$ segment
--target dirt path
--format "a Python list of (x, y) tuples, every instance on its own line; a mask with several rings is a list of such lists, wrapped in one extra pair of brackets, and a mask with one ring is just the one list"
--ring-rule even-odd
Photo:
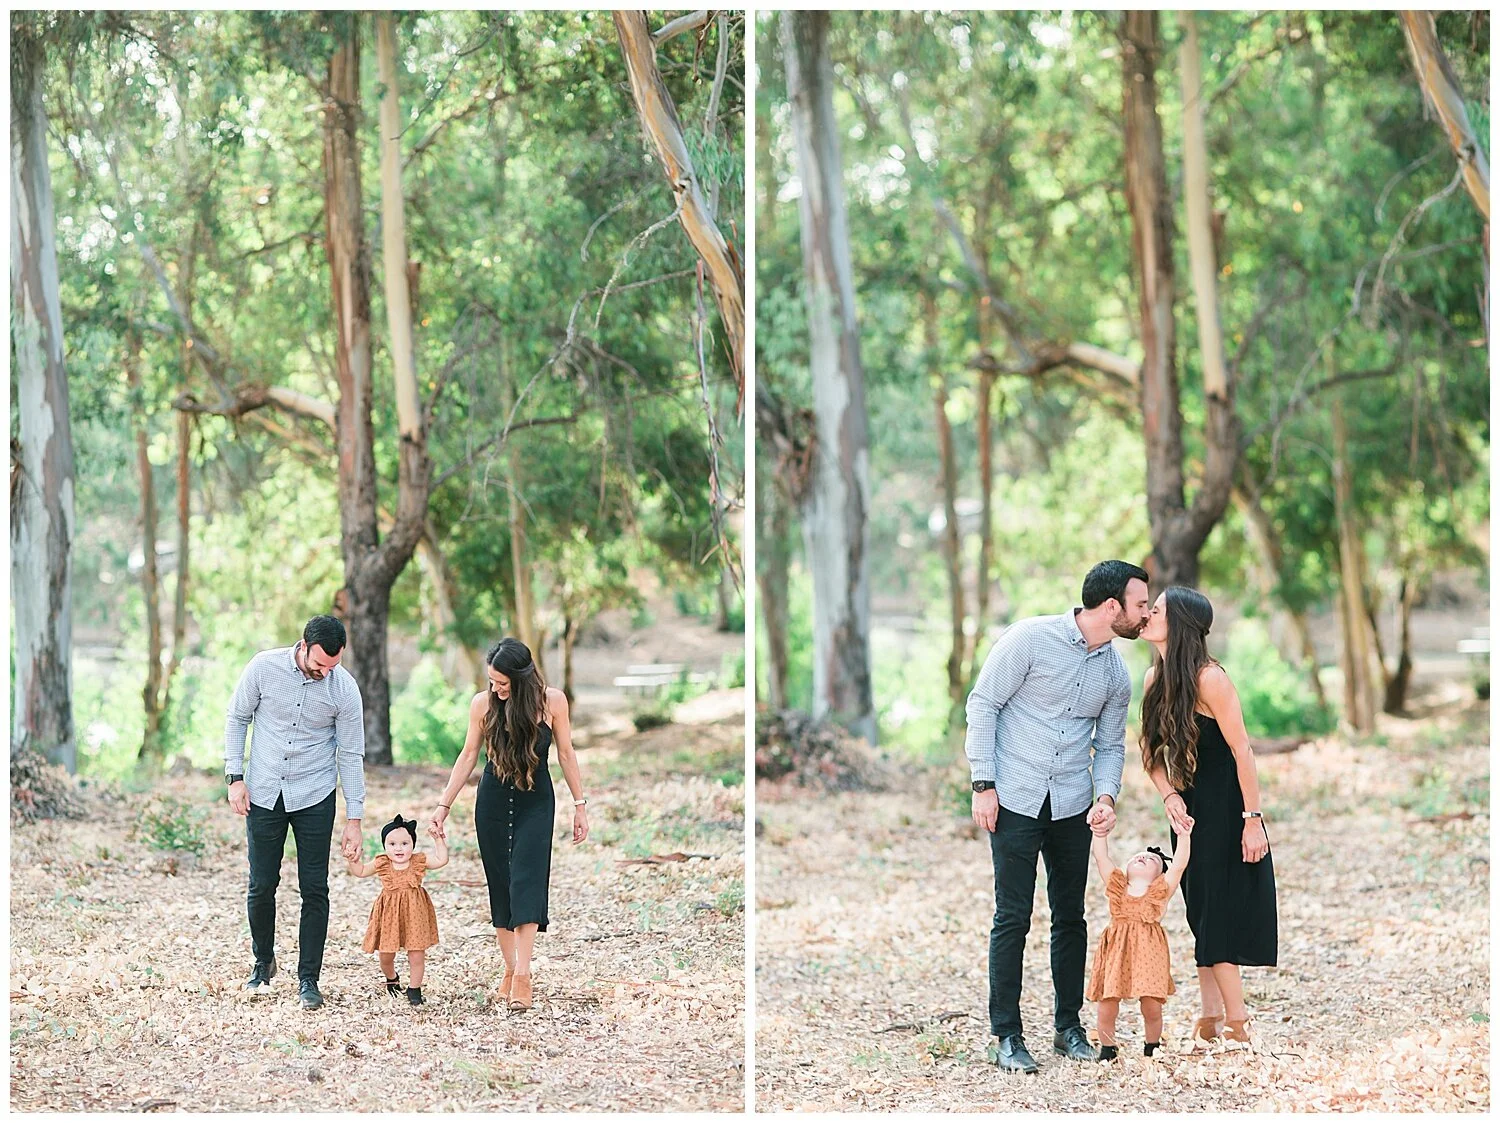
[[(1196, 998), (1190, 936), (1180, 902), (1170, 906), (1167, 924), (1179, 994), (1167, 1003), (1167, 1057), (1143, 1059), (1140, 1015), (1131, 1003), (1121, 1013), (1122, 1065), (1083, 1065), (1052, 1056), (1045, 875), (1041, 874), (1025, 964), (1022, 1015), (1041, 1073), (1016, 1078), (988, 1066), (986, 939), (993, 903), (989, 854), (933, 775), (908, 775), (913, 794), (853, 794), (815, 798), (762, 785), (757, 792), (757, 1108), (771, 1110), (1389, 1110), (1484, 1111), (1488, 1106), (1489, 882), (1488, 709), (1479, 706), (1424, 722), (1392, 722), (1373, 746), (1325, 744), (1259, 762), (1279, 882), (1280, 967), (1244, 973), (1260, 1049), (1254, 1054), (1184, 1055)], [(1163, 823), (1138, 768), (1128, 768), (1115, 851), (1166, 842)], [(1089, 888), (1090, 951), (1108, 916), (1096, 876)], [(1092, 1031), (1093, 1007), (1085, 1003), (1084, 1020)]]
[[(332, 916), (322, 984), (327, 1006), (304, 1014), (295, 1003), (296, 866), (289, 855), (278, 897), (278, 957), (284, 968), (270, 997), (250, 1002), (240, 990), (251, 964), (244, 908), (244, 828), (222, 802), (221, 783), (202, 774), (164, 780), (153, 793), (127, 794), (93, 821), (12, 829), (11, 1107), (16, 1110), (371, 1111), (458, 1110), (738, 1111), (743, 1106), (744, 952), (743, 717), (735, 716), (601, 742), (580, 757), (591, 795), (593, 838), (581, 848), (567, 843), (572, 807), (560, 805), (554, 854), (551, 931), (537, 938), (536, 1007), (526, 1015), (508, 1015), (491, 1004), (501, 976), (472, 827), (472, 787), (453, 808), (453, 862), (430, 878), (442, 943), (429, 954), (425, 1009), (385, 999), (374, 958), (358, 950), (375, 889), (334, 867), (330, 876)], [(208, 808), (208, 847), (198, 867), (167, 875), (163, 856), (127, 832), (160, 793)], [(369, 770), (367, 820), (426, 813), (445, 769)], [(679, 851), (710, 856), (652, 865), (620, 865), (620, 861)]]

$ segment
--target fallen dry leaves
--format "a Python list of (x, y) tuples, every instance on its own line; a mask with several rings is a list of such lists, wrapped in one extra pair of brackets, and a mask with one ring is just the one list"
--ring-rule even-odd
[[(1488, 1110), (1489, 878), (1487, 707), (1473, 707), (1438, 721), (1389, 724), (1385, 746), (1324, 742), (1259, 761), (1279, 885), (1280, 966), (1244, 971), (1257, 1049), (1191, 1055), (1185, 1040), (1197, 1011), (1191, 937), (1178, 897), (1166, 920), (1179, 992), (1166, 1006), (1166, 1055), (1145, 1059), (1138, 1008), (1127, 1002), (1120, 1016), (1121, 1064), (1088, 1066), (1052, 1055), (1045, 874), (1041, 874), (1026, 958), (1022, 1010), (1028, 1043), (1043, 1067), (1036, 1076), (1010, 1076), (985, 1063), (988, 1044), (986, 954), (993, 895), (989, 849), (938, 795), (944, 776), (909, 769), (906, 793), (850, 793), (813, 798), (786, 783), (758, 787), (756, 1102), (759, 1110), (888, 1111), (1211, 1111)], [(1157, 802), (1137, 768), (1127, 768), (1115, 851), (1168, 841)], [(1436, 768), (1456, 790), (1483, 793), (1470, 818), (1429, 816), (1400, 804)], [(1091, 947), (1108, 916), (1096, 876), (1087, 897)], [(1082, 1017), (1092, 1032), (1093, 1008), (1086, 1002)]]
[[(739, 1111), (743, 1106), (743, 789), (695, 775), (686, 758), (717, 759), (743, 743), (743, 719), (731, 718), (645, 737), (624, 736), (583, 754), (594, 837), (581, 848), (570, 844), (571, 806), (561, 800), (554, 853), (551, 930), (537, 939), (535, 1008), (512, 1016), (492, 1004), (501, 974), (472, 829), (472, 789), (457, 801), (450, 824), (453, 861), (427, 879), (437, 910), (442, 944), (429, 951), (425, 1009), (386, 999), (375, 959), (359, 950), (375, 888), (348, 876), (336, 860), (330, 874), (332, 917), (322, 978), (325, 1009), (305, 1014), (296, 1005), (297, 876), (294, 857), (284, 862), (278, 902), (278, 976), (271, 996), (251, 1002), (240, 989), (252, 963), (244, 911), (245, 863), (242, 822), (228, 812), (215, 777), (165, 777), (152, 792), (126, 796), (88, 822), (21, 825), (12, 831), (11, 1105), (14, 1110), (475, 1111), (506, 1110)], [(210, 807), (208, 851), (169, 877), (164, 857), (126, 838), (131, 822), (156, 791)], [(379, 824), (397, 812), (425, 817), (446, 775), (446, 769), (368, 769), (367, 820)], [(684, 862), (625, 866), (620, 860), (676, 851), (713, 855)]]

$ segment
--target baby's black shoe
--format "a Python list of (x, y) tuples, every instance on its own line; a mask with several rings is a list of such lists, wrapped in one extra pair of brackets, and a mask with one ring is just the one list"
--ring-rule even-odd
[(413, 1006), (419, 1006), (425, 1004), (425, 1000), (420, 987), (407, 987), (406, 993), (409, 1003)]
[(397, 997), (401, 994), (402, 988), (400, 983), (399, 976), (384, 979), (387, 995), (393, 997)]
[(1098, 1058), (1100, 1062), (1107, 1062), (1117, 1059), (1118, 1055), (1118, 1046), (1111, 1044), (1107, 1045), (1101, 1044)]
[(1144, 1045), (1144, 1055), (1151, 1058), (1161, 1047), (1161, 1042), (1149, 1042)]

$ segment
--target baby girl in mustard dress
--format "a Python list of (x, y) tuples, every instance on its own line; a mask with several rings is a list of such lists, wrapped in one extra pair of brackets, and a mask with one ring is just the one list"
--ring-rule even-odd
[(394, 967), (397, 951), (406, 950), (412, 982), (406, 993), (411, 1006), (424, 1005), (421, 989), (424, 974), (426, 949), (438, 943), (436, 915), (430, 895), (420, 884), (426, 872), (444, 867), (449, 859), (445, 840), (433, 830), (435, 857), (430, 862), (425, 854), (415, 851), (417, 821), (404, 820), (399, 814), (381, 830), (385, 852), (371, 862), (349, 861), (349, 872), (357, 877), (378, 876), (382, 887), (372, 907), (363, 947), (364, 952), (378, 952), (388, 995), (398, 996), (402, 988)]
[(1091, 848), (1097, 867), (1104, 878), (1111, 920), (1101, 936), (1085, 998), (1097, 1003), (1100, 1061), (1114, 1060), (1118, 1055), (1115, 1026), (1121, 999), (1138, 999), (1145, 1025), (1145, 1056), (1152, 1056), (1161, 1044), (1164, 999), (1175, 992), (1166, 934), (1160, 922), (1168, 903), (1178, 886), (1189, 859), (1191, 826), (1177, 837), (1176, 864), (1156, 846), (1131, 856), (1122, 871), (1112, 863), (1106, 835), (1095, 834)]

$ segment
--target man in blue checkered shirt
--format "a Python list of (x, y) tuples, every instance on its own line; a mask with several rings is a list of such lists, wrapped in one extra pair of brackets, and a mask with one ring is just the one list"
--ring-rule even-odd
[(1087, 951), (1084, 901), (1093, 829), (1112, 830), (1124, 763), (1124, 736), (1131, 691), (1130, 677), (1111, 640), (1138, 637), (1150, 614), (1146, 571), (1123, 561), (1105, 561), (1092, 568), (1083, 582), (1082, 604), (1059, 615), (1024, 619), (1010, 625), (989, 653), (967, 703), (966, 754), (971, 765), (974, 821), (986, 831), (991, 845), (996, 903), (989, 948), (991, 1030), (998, 1039), (996, 1063), (1004, 1069), (1033, 1073), (1038, 1069), (1022, 1038), (1020, 1003), (1023, 952), (1031, 921), (1038, 855), (1045, 861), (1051, 921), (1051, 965), (1054, 989), (1054, 1053), (1083, 1060), (1098, 1060), (1080, 1021)]
[[(229, 803), (234, 812), (247, 818), (249, 873), (247, 906), (255, 965), (246, 986), (253, 997), (267, 992), (277, 971), (274, 948), (277, 891), (288, 828), (296, 839), (301, 912), (299, 935), (299, 1000), (304, 1009), (318, 1009), (323, 1001), (318, 988), (329, 918), (328, 863), (335, 817), (337, 786), (344, 791), (346, 818), (341, 849), (347, 859), (362, 853), (364, 725), (361, 693), (352, 675), (339, 664), (346, 640), (344, 625), (333, 616), (321, 615), (309, 620), (297, 645), (257, 653), (244, 671), (229, 707), (226, 728), (225, 768)], [(247, 733), (253, 722), (254, 732), (248, 764), (245, 755)]]

